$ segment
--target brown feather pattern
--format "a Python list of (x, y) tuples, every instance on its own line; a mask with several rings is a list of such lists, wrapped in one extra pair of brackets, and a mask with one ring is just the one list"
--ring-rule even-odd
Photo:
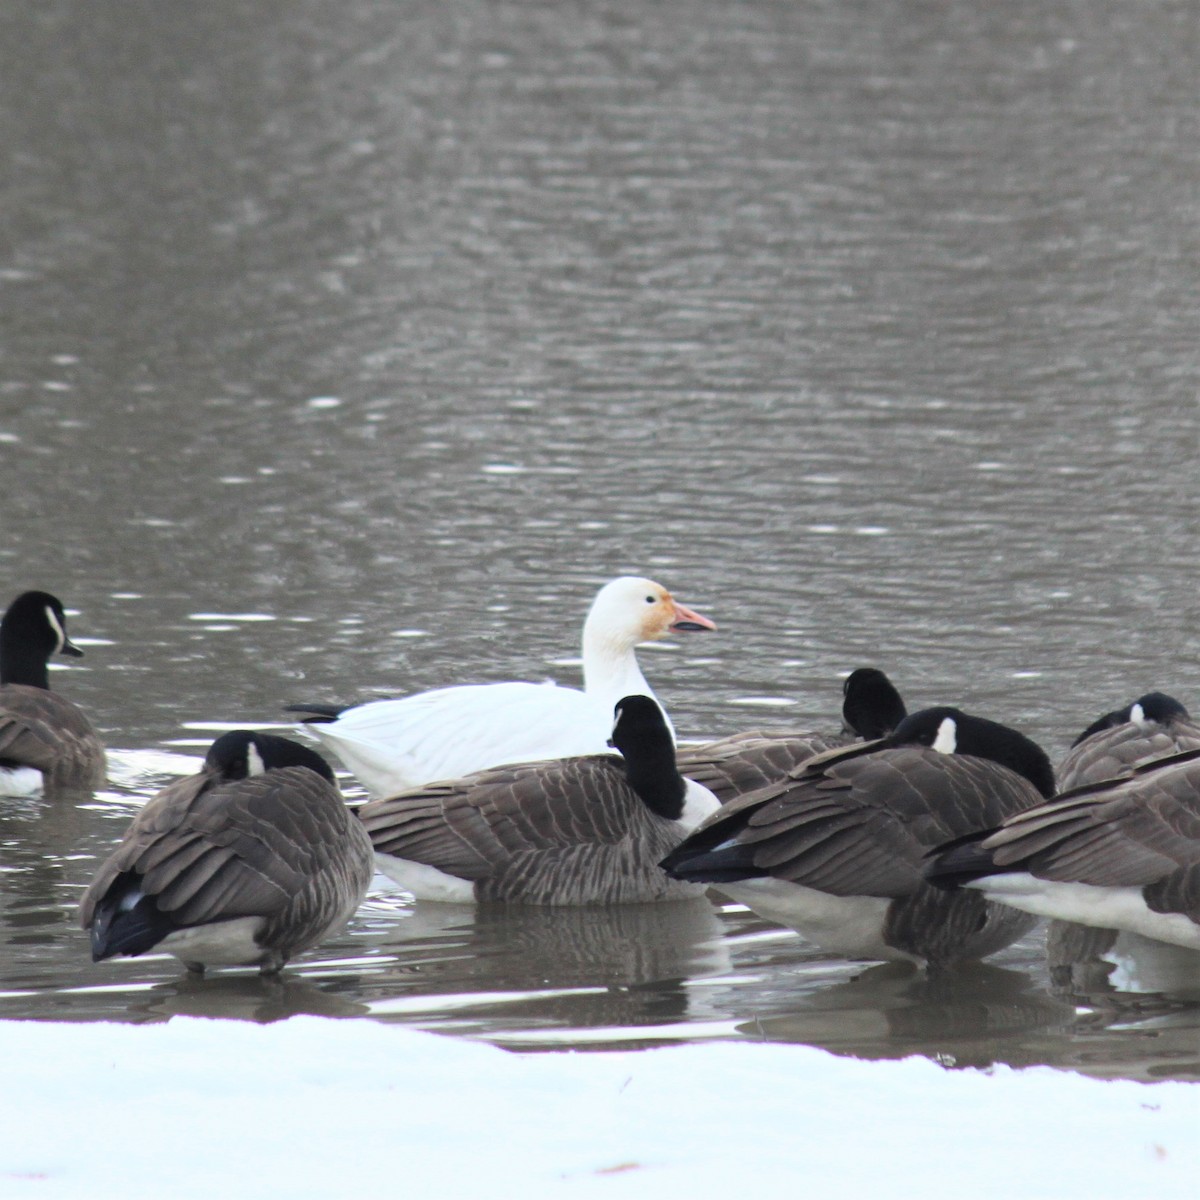
[(1191, 752), (1163, 762), (1139, 766), (1130, 777), (1079, 790), (1008, 820), (1003, 827), (980, 844), (992, 854), (997, 866), (1029, 870), (1036, 877), (1059, 882), (1077, 882), (1104, 887), (1140, 887), (1154, 911), (1181, 913), (1200, 923), (1200, 755)]
[(1056, 773), (1061, 792), (1109, 779), (1126, 776), (1138, 765), (1193, 750), (1200, 750), (1200, 724), (1188, 718), (1177, 718), (1166, 724), (1150, 723), (1145, 725), (1129, 722), (1095, 733), (1073, 748), (1065, 755)]
[(46, 790), (94, 789), (103, 785), (106, 775), (105, 751), (94, 728), (80, 708), (67, 698), (43, 688), (11, 683), (0, 686), (0, 759), (42, 771)]
[(334, 922), (348, 918), (365, 893), (373, 873), (373, 854), (364, 830), (331, 784), (306, 767), (285, 767), (236, 781), (222, 781), (207, 770), (166, 787), (137, 815), (117, 849), (101, 867), (80, 904), (80, 922), (86, 929), (91, 923), (96, 906), (121, 875), (129, 871), (141, 876), (141, 887), (181, 928), (248, 917), (265, 919), (258, 941), (284, 960), (318, 942)]
[(615, 755), (599, 755), (495, 768), (468, 777), (413, 790), (364, 805), (358, 812), (377, 852), (432, 867), (475, 884), (476, 899), (571, 905), (613, 902), (636, 902), (699, 895), (703, 889), (674, 881), (658, 868), (658, 861), (686, 835), (680, 823), (656, 816), (640, 799), (627, 782), (625, 761)]
[(818, 753), (845, 746), (851, 739), (851, 735), (798, 732), (775, 733), (764, 731), (750, 731), (700, 745), (680, 747), (677, 757), (680, 774), (708, 788), (723, 805), (737, 796), (778, 782)]

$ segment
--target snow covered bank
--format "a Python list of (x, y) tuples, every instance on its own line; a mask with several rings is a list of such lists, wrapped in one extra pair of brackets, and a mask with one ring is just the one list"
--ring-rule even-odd
[(1200, 1174), (1200, 1084), (1103, 1082), (1050, 1069), (949, 1072), (928, 1061), (862, 1062), (799, 1046), (717, 1043), (647, 1051), (526, 1055), (375, 1022), (300, 1017), (269, 1026), (185, 1018), (150, 1026), (0, 1022), (6, 1109), (0, 1143), (0, 1197), (343, 1197), (385, 1195), (416, 1197), (749, 1197), (759, 1188), (774, 1195), (1010, 1198), (1191, 1198)]

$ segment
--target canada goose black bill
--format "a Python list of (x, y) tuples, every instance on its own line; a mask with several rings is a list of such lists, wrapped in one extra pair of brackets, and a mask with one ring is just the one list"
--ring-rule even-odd
[(791, 778), (740, 797), (723, 807), (664, 859), (662, 866), (676, 879), (707, 884), (768, 918), (792, 927), (827, 952), (845, 957), (937, 962), (986, 956), (1008, 944), (1032, 925), (997, 906), (946, 904), (921, 878), (927, 850), (952, 836), (950, 830), (972, 831), (993, 825), (1009, 813), (1033, 806), (1052, 789), (1052, 770), (1041, 748), (1014, 730), (951, 708), (935, 708), (907, 717), (889, 738), (818, 755), (796, 770)]
[(43, 591), (28, 591), (15, 598), (0, 621), (0, 794), (26, 794), (36, 791), (90, 791), (104, 784), (106, 772), (105, 751), (91, 722), (77, 705), (49, 689), (48, 660), (56, 653), (79, 658), (83, 652), (69, 640), (63, 604), (55, 597)]
[(94, 962), (119, 954), (135, 956), (157, 948), (176, 955), (193, 971), (209, 966), (259, 966), (264, 973), (276, 972), (291, 958), (344, 926), (364, 896), (373, 874), (373, 853), (364, 829), (342, 799), (329, 766), (311, 749), (280, 737), (241, 730), (224, 734), (212, 744), (200, 773), (171, 784), (155, 796), (135, 818), (115, 852), (101, 866), (80, 905), (80, 922), (90, 933)]
[(630, 695), (616, 703), (612, 740), (621, 755), (603, 754), (500, 767), (369, 803), (358, 810), (376, 851), (379, 869), (419, 899), (464, 903), (495, 901), (529, 904), (576, 905), (688, 899), (702, 894), (702, 888), (672, 881), (658, 869), (657, 861), (718, 804), (712, 794), (679, 776), (670, 731), (658, 703), (646, 695)]

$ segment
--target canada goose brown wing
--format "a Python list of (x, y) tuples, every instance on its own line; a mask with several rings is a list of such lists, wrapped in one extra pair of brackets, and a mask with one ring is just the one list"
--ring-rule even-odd
[(17, 684), (0, 685), (0, 761), (36, 768), (51, 782), (62, 784), (74, 783), (98, 786), (103, 783), (105, 772), (104, 750), (92, 724), (80, 708), (68, 699), (45, 689)]
[(1076, 882), (1102, 887), (1140, 887), (1153, 911), (1182, 913), (1200, 923), (1200, 755), (1200, 751), (1137, 767), (1129, 778), (1080, 789), (1013, 817), (979, 844), (996, 869), (1023, 869), (1042, 879), (1057, 882)]
[(682, 775), (708, 788), (723, 805), (737, 796), (780, 781), (816, 754), (845, 745), (847, 740), (844, 736), (815, 733), (775, 734), (743, 733), (706, 744), (681, 748), (677, 755), (677, 766)]
[(880, 750), (874, 743), (820, 756), (800, 768), (791, 780), (741, 797), (714, 814), (663, 862), (677, 878), (716, 883), (766, 875), (837, 895), (902, 896), (922, 886), (922, 861), (929, 849), (962, 834), (990, 827), (1012, 812), (1037, 804), (1043, 798), (1028, 781), (999, 764), (964, 755), (948, 755), (915, 746)]
[(497, 768), (368, 803), (357, 811), (377, 853), (430, 865), (463, 879), (476, 880), (491, 872), (497, 864), (523, 853), (575, 845), (615, 843), (628, 835), (631, 816), (645, 809), (628, 784), (622, 759), (609, 754)]
[[(135, 819), (119, 847), (100, 870), (80, 905), (81, 924), (88, 927), (97, 904), (121, 874), (132, 871), (141, 877), (141, 888), (181, 927), (246, 916), (272, 917), (282, 912), (320, 873), (341, 868), (334, 863), (355, 820), (330, 784), (308, 768), (288, 766), (236, 781), (215, 781), (205, 773), (173, 784), (155, 797)], [(360, 856), (365, 871), (369, 858), (364, 841)]]
[(1165, 724), (1154, 723), (1144, 726), (1132, 721), (1092, 734), (1070, 750), (1064, 757), (1057, 772), (1060, 791), (1065, 791), (1105, 780), (1128, 775), (1135, 766), (1200, 748), (1200, 723), (1182, 717)]

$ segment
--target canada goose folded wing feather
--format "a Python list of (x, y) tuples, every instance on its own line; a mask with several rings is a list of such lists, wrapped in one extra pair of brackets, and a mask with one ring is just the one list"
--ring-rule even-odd
[(956, 836), (997, 824), (1009, 812), (1041, 802), (1038, 790), (1015, 773), (986, 760), (907, 747), (868, 752), (856, 747), (839, 754), (821, 755), (798, 770), (792, 780), (743, 796), (722, 808), (665, 861), (686, 866), (689, 849), (715, 849), (735, 841), (753, 869), (773, 877), (837, 895), (902, 896), (922, 885), (922, 860), (929, 849)]
[(1087, 737), (1072, 748), (1064, 757), (1056, 773), (1061, 791), (1066, 791), (1095, 782), (1127, 775), (1137, 766), (1200, 748), (1200, 723), (1184, 718), (1178, 718), (1165, 725), (1144, 726), (1134, 722), (1127, 722)]
[(775, 734), (747, 732), (709, 743), (681, 748), (676, 757), (681, 775), (709, 788), (723, 805), (734, 797), (774, 783), (819, 753), (845, 745), (845, 738), (817, 733)]
[(1013, 818), (981, 843), (998, 869), (1020, 864), (1038, 878), (1059, 882), (1076, 882), (1105, 887), (1147, 887), (1147, 901), (1159, 911), (1180, 911), (1200, 920), (1200, 754), (1179, 755), (1172, 766), (1139, 769), (1129, 778), (1081, 790)]
[(344, 834), (346, 816), (329, 799), (329, 784), (309, 769), (289, 766), (243, 780), (220, 783), (203, 774), (174, 783), (157, 796), (135, 819), (121, 845), (99, 872), (81, 904), (80, 917), (86, 928), (97, 905), (119, 875), (130, 871), (141, 877), (144, 891), (155, 896), (158, 908), (181, 925), (198, 925), (209, 921), (278, 914), (307, 886), (314, 875), (329, 868), (340, 835)]
[(86, 780), (103, 777), (104, 753), (93, 726), (81, 709), (68, 699), (45, 689), (17, 684), (0, 685), (0, 760), (36, 768), (55, 781)]
[(587, 843), (615, 843), (628, 836), (631, 817), (646, 811), (628, 785), (622, 760), (609, 754), (498, 768), (365, 804), (358, 812), (377, 852), (428, 864), (464, 879), (478, 879), (495, 867), (496, 862), (519, 854)]

